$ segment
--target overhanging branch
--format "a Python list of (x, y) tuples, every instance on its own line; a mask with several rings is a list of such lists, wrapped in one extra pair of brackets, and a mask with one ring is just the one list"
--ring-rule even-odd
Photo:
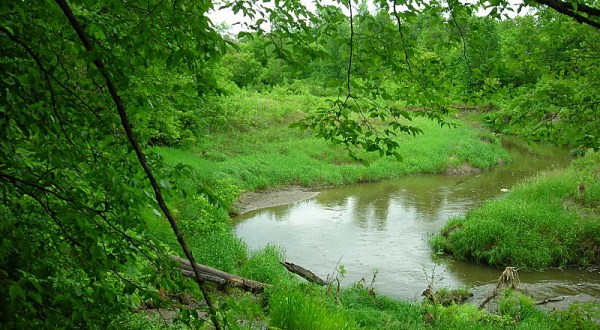
[[(100, 72), (104, 79), (107, 87), (118, 112), (121, 122), (123, 128), (130, 144), (134, 150), (139, 162), (143, 169), (154, 191), (157, 202), (163, 212), (168, 220), (173, 231), (177, 238), (180, 245), (192, 267), (195, 279), (203, 294), (211, 315), (216, 330), (220, 330), (220, 326), (216, 315), (216, 311), (207, 293), (199, 270), (192, 253), (183, 237), (183, 235), (165, 202), (159, 186), (150, 167), (146, 161), (146, 157), (136, 139), (124, 105), (106, 67), (100, 58), (96, 57), (93, 62), (96, 67)], [(92, 43), (84, 29), (75, 16), (66, 0), (55, 0), (58, 5), (61, 9), (87, 51), (92, 52), (94, 48)]]
[[(571, 17), (580, 23), (584, 23), (594, 27), (600, 29), (600, 21), (596, 21), (591, 18), (595, 18), (600, 19), (600, 10), (592, 7), (587, 6), (583, 4), (578, 4), (576, 11), (572, 3), (563, 1), (555, 0), (533, 0), (540, 4), (545, 5), (555, 10), (560, 13)], [(579, 13), (584, 13), (588, 15), (588, 17), (584, 16)]]

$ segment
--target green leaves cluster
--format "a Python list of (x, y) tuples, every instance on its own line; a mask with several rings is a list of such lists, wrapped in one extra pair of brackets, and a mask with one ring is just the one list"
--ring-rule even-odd
[[(108, 70), (127, 107), (137, 119), (136, 125), (148, 142), (177, 143), (190, 138), (197, 121), (186, 116), (191, 100), (216, 88), (202, 67), (223, 51), (224, 43), (203, 14), (209, 9), (209, 3), (152, 1), (143, 3), (81, 1), (71, 6), (95, 44), (93, 55), (85, 50), (58, 6), (52, 1), (37, 2), (13, 2), (0, 4), (0, 46), (3, 50), (0, 56), (0, 128), (3, 134), (0, 144), (0, 218), (0, 294), (3, 298), (0, 309), (0, 323), (11, 328), (52, 327), (107, 327), (122, 315), (130, 314), (130, 308), (139, 308), (142, 300), (162, 301), (158, 288), (173, 289), (176, 276), (164, 256), (170, 251), (158, 240), (147, 235), (147, 227), (141, 216), (156, 207), (152, 192), (125, 136), (102, 77), (91, 62), (96, 57), (109, 64)], [(150, 157), (151, 166), (158, 168), (162, 166), (156, 157)], [(163, 91), (165, 87), (170, 89), (172, 99)]]
[(530, 17), (518, 18), (512, 21), (502, 22), (503, 29), (502, 40), (504, 66), (502, 75), (498, 76), (505, 91), (499, 98), (500, 111), (488, 114), (488, 122), (493, 128), (510, 133), (518, 133), (533, 139), (567, 145), (581, 152), (588, 148), (600, 149), (600, 134), (598, 122), (600, 113), (600, 101), (597, 96), (600, 88), (598, 53), (600, 37), (598, 30), (587, 26), (581, 26), (552, 12), (542, 12), (537, 19)]

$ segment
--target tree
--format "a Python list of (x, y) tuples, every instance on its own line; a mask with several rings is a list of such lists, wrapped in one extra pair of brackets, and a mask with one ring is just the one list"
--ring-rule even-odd
[[(143, 297), (158, 299), (157, 287), (172, 285), (171, 273), (166, 267), (164, 246), (145, 235), (145, 224), (140, 215), (145, 205), (162, 209), (169, 220), (188, 258), (193, 259), (165, 204), (151, 167), (162, 171), (154, 156), (147, 158), (138, 144), (125, 110), (129, 109), (134, 115), (146, 106), (138, 104), (135, 96), (144, 96), (144, 91), (131, 90), (132, 81), (167, 68), (195, 73), (200, 92), (208, 91), (201, 66), (224, 49), (224, 43), (203, 15), (209, 8), (197, 2), (179, 3), (148, 2), (141, 6), (136, 4), (83, 2), (71, 8), (64, 0), (54, 3), (5, 3), (0, 8), (3, 56), (1, 60), (3, 101), (0, 110), (1, 124), (5, 135), (0, 148), (0, 189), (3, 201), (3, 241), (0, 259), (2, 266), (2, 322), (13, 327), (62, 325), (72, 327), (93, 323), (109, 325), (118, 314), (139, 303)], [(159, 83), (148, 87), (158, 93)], [(46, 257), (34, 263), (33, 256)]]
[(508, 132), (520, 133), (530, 138), (570, 146), (577, 154), (588, 148), (600, 149), (599, 131), (596, 123), (599, 115), (598, 84), (598, 31), (588, 26), (578, 24), (551, 11), (542, 11), (535, 17), (524, 17), (516, 19), (513, 23), (507, 22), (502, 23), (506, 28), (502, 30), (502, 45), (504, 57), (504, 72), (503, 83), (514, 87), (501, 112), (489, 114), (488, 119), (494, 128)]
[[(3, 136), (0, 145), (0, 233), (0, 321), (10, 327), (83, 327), (92, 323), (100, 327), (114, 326), (118, 316), (141, 304), (141, 300), (162, 299), (158, 289), (168, 289), (182, 284), (164, 256), (171, 251), (149, 234), (142, 215), (150, 209), (168, 218), (185, 251), (185, 243), (162, 198), (161, 188), (173, 187), (172, 179), (185, 169), (164, 167), (157, 155), (143, 151), (148, 144), (177, 144), (189, 139), (207, 112), (204, 96), (221, 93), (213, 69), (228, 45), (205, 14), (216, 6), (211, 1), (73, 1), (1, 2), (0, 7), (0, 94), (0, 126)], [(313, 129), (318, 136), (347, 146), (358, 159), (363, 151), (401, 157), (396, 152), (398, 134), (419, 134), (420, 130), (409, 123), (414, 115), (427, 116), (445, 124), (443, 115), (452, 107), (454, 85), (443, 53), (455, 40), (461, 40), (464, 50), (486, 48), (489, 40), (496, 48), (497, 39), (480, 40), (463, 33), (451, 35), (447, 14), (464, 15), (466, 23), (476, 6), (454, 2), (375, 1), (379, 9), (372, 13), (355, 1), (339, 1), (341, 8), (317, 4), (316, 15), (296, 0), (277, 1), (275, 7), (247, 1), (232, 1), (226, 5), (253, 18), (257, 35), (269, 41), (277, 60), (259, 61), (273, 73), (272, 82), (282, 77), (275, 69), (282, 59), (300, 77), (309, 76), (308, 68), (323, 71), (312, 75), (321, 81), (333, 80), (341, 92), (328, 108), (320, 109), (298, 125)], [(598, 134), (589, 118), (596, 118), (598, 106), (597, 30), (560, 21), (559, 28), (569, 30), (564, 37), (545, 30), (549, 46), (558, 44), (556, 67), (536, 68), (536, 78), (529, 81), (513, 73), (510, 79), (523, 85), (537, 83), (522, 94), (518, 116), (532, 110), (528, 100), (540, 100), (550, 96), (551, 112), (534, 111), (531, 118), (554, 124), (554, 112), (574, 124), (564, 128), (567, 137), (578, 136), (584, 145), (598, 147)], [(597, 10), (585, 3), (540, 2), (591, 26), (597, 25)], [(437, 30), (450, 41), (439, 49), (422, 40), (435, 40), (435, 35), (425, 36), (423, 18), (446, 26)], [(488, 55), (467, 54), (465, 61), (485, 68), (485, 75), (496, 70)], [(493, 36), (493, 23), (470, 18)], [(583, 136), (573, 133), (576, 127), (586, 127)], [(268, 20), (272, 24), (269, 32), (260, 26)], [(508, 5), (504, 2), (493, 2), (494, 9)], [(586, 37), (579, 39), (572, 32), (583, 32)], [(239, 83), (257, 78), (253, 74)], [(543, 23), (552, 26), (553, 18)]]

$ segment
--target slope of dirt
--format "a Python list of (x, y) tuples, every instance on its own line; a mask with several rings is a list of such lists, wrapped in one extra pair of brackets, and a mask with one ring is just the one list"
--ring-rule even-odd
[(293, 186), (278, 190), (269, 190), (254, 192), (250, 192), (244, 193), (240, 199), (235, 205), (236, 214), (240, 215), (254, 210), (276, 206), (288, 204), (312, 198), (318, 195), (320, 192), (311, 191), (306, 188), (296, 186)]

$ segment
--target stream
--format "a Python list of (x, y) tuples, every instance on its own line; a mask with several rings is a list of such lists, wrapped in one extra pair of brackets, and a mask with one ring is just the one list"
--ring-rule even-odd
[[(447, 258), (434, 258), (428, 242), (429, 237), (439, 231), (449, 218), (460, 215), (490, 199), (502, 198), (501, 188), (510, 189), (522, 179), (535, 175), (538, 171), (567, 166), (571, 158), (566, 151), (552, 147), (540, 146), (532, 149), (507, 141), (504, 146), (510, 152), (511, 162), (479, 174), (453, 176), (443, 175), (420, 175), (373, 183), (366, 183), (325, 189), (316, 197), (306, 201), (249, 212), (235, 219), (235, 232), (253, 249), (259, 249), (270, 243), (285, 249), (286, 261), (298, 264), (325, 278), (333, 272), (338, 262), (347, 271), (341, 284), (348, 285), (364, 279), (369, 286), (375, 272), (377, 274), (373, 286), (377, 292), (393, 297), (413, 301), (421, 299), (421, 294), (432, 280), (435, 288), (451, 288), (470, 287), (474, 295), (472, 302), (479, 302), (493, 289), (502, 270)], [(599, 270), (557, 269), (543, 272), (519, 273), (523, 288), (537, 300), (562, 296), (564, 301), (543, 305), (549, 308), (566, 308), (571, 301), (600, 301), (600, 274)]]

